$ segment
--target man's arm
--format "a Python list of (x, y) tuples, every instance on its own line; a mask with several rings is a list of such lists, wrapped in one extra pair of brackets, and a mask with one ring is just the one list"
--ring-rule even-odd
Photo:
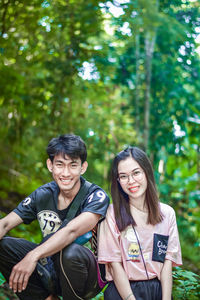
[(44, 243), (39, 246), (33, 250), (36, 259), (38, 260), (41, 258), (49, 256), (54, 254), (73, 242), (76, 238), (80, 236), (93, 229), (98, 222), (101, 215), (89, 212), (85, 212), (83, 213), (82, 213), (71, 221), (64, 227), (58, 231), (50, 238)]
[(39, 259), (52, 255), (58, 252), (65, 247), (73, 242), (76, 238), (93, 229), (98, 222), (101, 215), (98, 214), (87, 212), (82, 213), (71, 221), (63, 228), (58, 231), (51, 237), (45, 242), (40, 245), (33, 250), (28, 253), (20, 262), (13, 267), (10, 277), (9, 281), (9, 285), (11, 289), (15, 292), (20, 292), (26, 288), (29, 278), (34, 270)]
[(162, 300), (171, 300), (172, 286), (172, 261), (166, 259), (164, 262), (163, 267), (161, 273), (161, 277), (162, 295)]
[(0, 239), (2, 239), (8, 231), (12, 229), (23, 222), (23, 220), (14, 212), (9, 213), (6, 217), (5, 217), (1, 219), (0, 220)]

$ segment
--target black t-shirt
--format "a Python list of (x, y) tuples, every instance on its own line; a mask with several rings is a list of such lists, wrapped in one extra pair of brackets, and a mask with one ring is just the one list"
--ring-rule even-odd
[[(60, 191), (58, 186), (55, 181), (53, 181), (42, 186), (37, 189), (21, 202), (14, 211), (18, 215), (19, 215), (25, 224), (30, 224), (33, 220), (38, 219), (38, 220), (43, 236), (44, 237), (48, 235), (57, 231), (62, 224), (66, 216), (70, 206), (63, 210), (59, 210), (57, 207), (59, 191)], [(96, 185), (92, 184), (86, 196), (82, 201), (80, 206), (76, 214), (76, 216), (84, 212), (89, 212), (101, 215), (104, 219), (109, 203), (109, 198), (105, 191)], [(85, 179), (81, 176), (81, 185), (84, 185)]]

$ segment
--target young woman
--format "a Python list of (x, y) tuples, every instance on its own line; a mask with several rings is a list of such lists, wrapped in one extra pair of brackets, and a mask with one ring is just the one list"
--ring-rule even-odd
[(171, 300), (172, 288), (172, 266), (177, 266), (182, 264), (181, 253), (175, 213), (173, 209), (168, 205), (159, 202), (152, 166), (146, 154), (140, 149), (136, 147), (130, 147), (125, 150), (117, 154), (113, 162), (111, 192), (113, 203), (109, 207), (107, 212), (106, 219), (102, 222), (100, 227), (98, 256), (99, 263), (106, 263), (106, 278), (109, 283), (104, 295), (104, 300)]

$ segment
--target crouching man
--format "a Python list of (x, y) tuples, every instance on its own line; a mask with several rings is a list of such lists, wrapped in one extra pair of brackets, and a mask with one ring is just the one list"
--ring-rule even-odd
[[(91, 238), (92, 232), (101, 219), (105, 217), (109, 202), (109, 198), (103, 189), (86, 181), (82, 176), (87, 171), (87, 152), (85, 144), (79, 136), (69, 134), (60, 136), (51, 140), (47, 147), (47, 168), (52, 173), (53, 181), (42, 186), (37, 189), (29, 196), (25, 199), (9, 214), (0, 220), (0, 270), (8, 282), (10, 287), (17, 295), (21, 300), (31, 300), (58, 299), (57, 296), (62, 296), (63, 300), (90, 299), (96, 296), (100, 291), (103, 286), (100, 281), (101, 277), (99, 271), (99, 267), (92, 251), (83, 245), (87, 241)], [(22, 223), (28, 224), (37, 218), (44, 238), (39, 245), (23, 239), (5, 236), (8, 231)]]

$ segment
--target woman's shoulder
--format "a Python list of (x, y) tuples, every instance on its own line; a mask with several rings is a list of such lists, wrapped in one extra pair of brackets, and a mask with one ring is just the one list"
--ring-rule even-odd
[(110, 204), (109, 205), (107, 211), (107, 215), (112, 216), (114, 216), (114, 207), (112, 203)]
[(108, 227), (114, 229), (114, 231), (116, 231), (119, 235), (119, 231), (117, 226), (115, 217), (114, 208), (113, 204), (110, 204), (107, 210), (106, 217), (102, 222), (101, 224), (103, 228), (104, 226), (104, 231), (106, 227), (106, 231)]
[(174, 215), (175, 213), (174, 209), (169, 205), (165, 203), (160, 202), (160, 207), (162, 214), (167, 215)]
[(109, 205), (109, 206), (107, 210), (106, 217), (107, 222), (115, 222), (113, 223), (117, 222), (115, 220), (115, 216), (114, 207), (112, 203), (110, 204)]

